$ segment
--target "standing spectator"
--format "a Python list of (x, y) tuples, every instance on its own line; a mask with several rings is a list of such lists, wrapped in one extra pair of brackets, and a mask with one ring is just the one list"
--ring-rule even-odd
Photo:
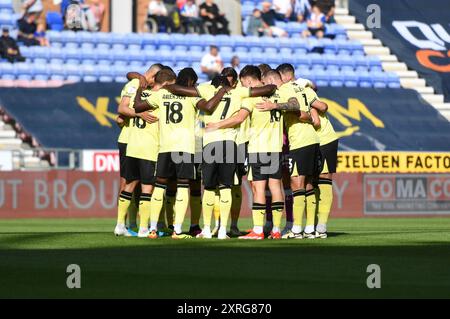
[(43, 10), (43, 5), (41, 0), (22, 0), (22, 9), (24, 10), (25, 14), (35, 14), (37, 19), (39, 17)]
[(292, 13), (292, 7), (291, 0), (273, 0), (273, 6), (277, 15), (278, 20), (282, 20), (281, 21), (290, 19), (290, 17)]
[(293, 4), (293, 13), (291, 17), (291, 21), (303, 22), (309, 14), (311, 10), (311, 6), (309, 0), (292, 0)]
[(155, 19), (158, 25), (158, 32), (162, 32), (162, 27), (164, 27), (166, 32), (170, 29), (172, 30), (176, 29), (174, 27), (173, 22), (168, 16), (168, 12), (166, 7), (162, 0), (151, 0), (149, 4), (148, 11), (148, 16), (151, 18)]
[(228, 20), (225, 18), (224, 13), (221, 13), (218, 6), (214, 2), (213, 0), (206, 0), (200, 7), (200, 14), (204, 22), (208, 22), (211, 23), (210, 33), (214, 35), (219, 34), (229, 34), (228, 24), (229, 24)]
[(249, 19), (247, 28), (246, 33), (247, 36), (262, 36), (264, 33), (264, 27), (265, 29), (264, 23), (261, 16), (261, 12), (260, 10), (255, 8), (252, 15)]
[(312, 11), (307, 20), (307, 25), (308, 29), (302, 32), (304, 37), (315, 36), (318, 38), (323, 38), (325, 29), (324, 24), (326, 20), (325, 15), (322, 13), (317, 5), (312, 6)]
[(51, 45), (46, 37), (46, 32), (45, 25), (44, 23), (40, 23), (37, 25), (37, 29), (35, 33), (35, 38), (39, 41), (40, 45), (41, 46), (45, 46), (49, 47)]
[(97, 26), (97, 30), (100, 30), (101, 28), (105, 12), (105, 7), (103, 3), (99, 0), (91, 0), (91, 5), (90, 3), (89, 7), (95, 19), (96, 24)]
[(210, 46), (210, 52), (208, 53), (204, 56), (203, 57), (201, 61), (201, 71), (208, 76), (208, 79), (211, 80), (216, 76), (220, 74), (220, 73), (223, 68), (223, 63), (222, 59), (219, 54), (219, 50), (218, 47), (213, 45), (214, 46)]
[(262, 5), (262, 19), (265, 25), (265, 27), (269, 36), (283, 37), (287, 37), (288, 35), (286, 31), (281, 28), (276, 26), (276, 22), (277, 14), (272, 7), (272, 4), (269, 2), (263, 2)]
[(17, 62), (21, 62), (25, 61), (25, 58), (21, 56), (19, 48), (17, 45), (16, 41), (9, 35), (9, 29), (7, 28), (3, 28), (2, 30), (2, 34), (0, 38), (0, 53), (1, 57), (6, 59), (11, 63)]
[(36, 46), (40, 45), (40, 43), (37, 38), (36, 40), (35, 33), (37, 30), (37, 25), (35, 21), (35, 17), (37, 17), (33, 14), (28, 14), (18, 20), (18, 25), (19, 29), (18, 36), (18, 41), (20, 41), (26, 46)]
[(194, 1), (195, 0), (187, 0), (185, 4), (182, 8), (181, 10), (182, 22), (184, 26), (186, 33), (188, 33), (189, 26), (192, 26), (201, 34), (205, 33), (204, 32), (203, 24), (202, 19), (199, 18), (199, 11), (197, 6)]
[(233, 56), (231, 60), (230, 66), (238, 73), (236, 74), (239, 74), (241, 70), (240, 64), (240, 60), (238, 56)]

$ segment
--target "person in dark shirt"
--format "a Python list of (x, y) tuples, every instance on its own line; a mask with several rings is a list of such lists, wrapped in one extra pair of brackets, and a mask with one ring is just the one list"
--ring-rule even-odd
[(213, 0), (206, 0), (200, 7), (200, 14), (204, 22), (212, 23), (209, 32), (214, 35), (219, 34), (230, 34), (228, 27), (229, 22), (225, 17), (223, 13), (221, 13), (218, 7)]
[(33, 14), (28, 14), (30, 15), (25, 15), (25, 16), (18, 20), (19, 33), (18, 34), (18, 40), (22, 42), (27, 46), (31, 46), (40, 45), (40, 43), (38, 39), (36, 39), (35, 35), (37, 28), (37, 26), (35, 20), (35, 15)]
[(3, 28), (1, 37), (0, 38), (0, 53), (1, 57), (6, 59), (10, 62), (12, 63), (17, 62), (21, 62), (25, 61), (25, 58), (21, 56), (20, 51), (15, 40), (13, 38), (9, 36), (9, 31), (7, 28)]

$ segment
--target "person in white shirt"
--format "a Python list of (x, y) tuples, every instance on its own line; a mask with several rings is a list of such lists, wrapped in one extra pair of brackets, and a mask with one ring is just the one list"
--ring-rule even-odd
[(281, 20), (288, 19), (289, 19), (292, 13), (292, 7), (291, 0), (273, 0), (273, 6), (275, 10)]
[(168, 15), (168, 11), (165, 5), (162, 0), (151, 0), (148, 7), (148, 17), (154, 19), (156, 22), (158, 26), (158, 32), (162, 31), (163, 27), (165, 28), (165, 32), (168, 32), (169, 30), (174, 31), (175, 27), (172, 19)]
[(224, 65), (221, 57), (220, 56), (218, 47), (214, 45), (210, 47), (210, 52), (208, 53), (204, 56), (203, 57), (201, 61), (201, 72), (207, 75), (209, 80), (212, 80), (215, 76), (219, 75), (222, 70)]
[(199, 16), (199, 10), (194, 0), (187, 0), (185, 4), (183, 6), (180, 11), (181, 15), (182, 23), (185, 29), (186, 33), (188, 33), (189, 27), (190, 26), (194, 27), (198, 33), (203, 34), (204, 32), (203, 21)]

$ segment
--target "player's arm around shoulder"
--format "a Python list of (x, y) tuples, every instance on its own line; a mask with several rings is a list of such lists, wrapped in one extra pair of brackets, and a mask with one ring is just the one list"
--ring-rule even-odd
[(253, 87), (249, 89), (249, 96), (247, 97), (256, 97), (269, 96), (275, 93), (276, 89), (277, 89), (276, 85), (264, 85), (266, 86), (257, 87)]
[(200, 97), (199, 91), (194, 87), (187, 87), (175, 84), (172, 84), (164, 86), (164, 89), (175, 95), (181, 96), (192, 97)]
[(321, 113), (326, 113), (328, 110), (328, 105), (324, 102), (320, 100), (316, 92), (310, 88), (306, 88), (305, 90), (307, 95), (308, 100), (312, 101), (310, 103), (311, 107), (315, 109)]
[(204, 99), (199, 100), (196, 105), (199, 110), (207, 112), (213, 112), (217, 106), (218, 106), (222, 99), (225, 93), (226, 93), (231, 89), (228, 87), (221, 87), (215, 95), (210, 99), (208, 101)]

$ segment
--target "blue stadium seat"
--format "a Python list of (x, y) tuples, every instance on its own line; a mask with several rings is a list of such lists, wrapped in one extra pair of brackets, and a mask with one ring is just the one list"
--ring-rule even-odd
[(109, 50), (110, 48), (110, 44), (106, 43), (99, 43), (96, 45), (96, 49), (99, 50)]
[(34, 79), (40, 81), (47, 81), (51, 78), (46, 74), (38, 74), (34, 76)]
[(97, 76), (93, 75), (84, 75), (86, 76), (82, 76), (82, 81), (88, 83), (92, 83), (97, 82), (98, 79)]
[(81, 49), (82, 51), (89, 50), (94, 50), (95, 46), (95, 44), (94, 43), (86, 42), (81, 44)]
[(51, 30), (57, 31), (61, 31), (64, 29), (64, 25), (63, 18), (60, 12), (52, 12), (50, 11), (46, 13), (46, 19), (47, 27)]
[(115, 51), (122, 51), (126, 50), (126, 44), (124, 43), (116, 43), (112, 44), (112, 50)]
[(358, 76), (359, 86), (362, 87), (368, 88), (372, 87), (373, 83), (373, 81), (370, 73), (368, 72), (362, 72), (358, 74)]

